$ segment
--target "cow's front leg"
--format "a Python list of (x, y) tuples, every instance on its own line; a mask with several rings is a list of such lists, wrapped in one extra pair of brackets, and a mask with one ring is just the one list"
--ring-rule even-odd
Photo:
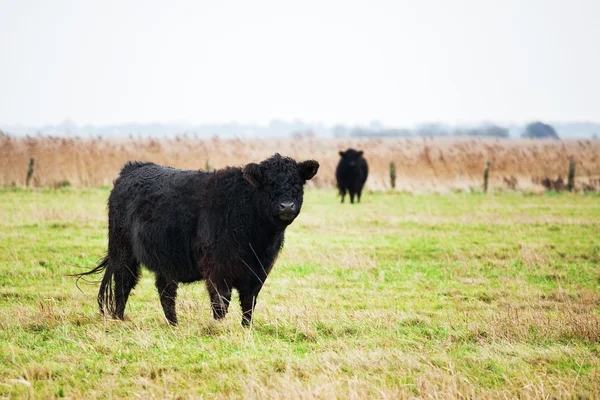
[(216, 320), (224, 318), (227, 313), (231, 297), (231, 286), (222, 278), (213, 278), (215, 277), (206, 279), (207, 288), (211, 301), (211, 307), (213, 312), (213, 316)]
[(237, 287), (239, 293), (241, 309), (242, 309), (242, 325), (246, 327), (251, 325), (252, 319), (253, 311), (255, 307), (258, 295), (262, 287), (263, 283), (254, 277), (256, 279), (249, 279), (245, 281), (240, 283)]
[(176, 326), (178, 322), (177, 321), (176, 307), (175, 303), (177, 294), (178, 284), (177, 282), (168, 279), (162, 275), (158, 275), (156, 278), (156, 287), (158, 291), (160, 299), (161, 304), (163, 308), (165, 316), (168, 321), (171, 325)]

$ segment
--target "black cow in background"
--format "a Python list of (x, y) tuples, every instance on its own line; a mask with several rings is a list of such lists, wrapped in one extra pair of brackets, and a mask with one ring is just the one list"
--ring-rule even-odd
[(351, 203), (354, 203), (354, 196), (357, 195), (357, 201), (360, 202), (362, 191), (368, 175), (368, 167), (367, 162), (363, 156), (363, 151), (359, 151), (349, 148), (345, 152), (341, 151), (339, 153), (341, 158), (336, 169), (336, 173), (337, 187), (342, 198), (340, 202), (344, 203), (345, 193), (349, 191)]
[(303, 185), (317, 173), (320, 164), (313, 160), (299, 162), (276, 154), (258, 164), (251, 163), (242, 168), (230, 167), (212, 172), (179, 170), (150, 163), (133, 162), (125, 165), (115, 183), (108, 200), (109, 231), (107, 256), (95, 269), (77, 276), (104, 272), (98, 295), (98, 303), (102, 314), (106, 311), (114, 318), (123, 319), (125, 307), (131, 290), (139, 280), (141, 263), (155, 274), (157, 288), (166, 319), (173, 325), (177, 324), (175, 301), (179, 284), (205, 280), (211, 303), (214, 319), (221, 319), (227, 314), (233, 288), (238, 291), (243, 314), (242, 325), (249, 325), (258, 294), (283, 244), (285, 230), (299, 214), (303, 201)]

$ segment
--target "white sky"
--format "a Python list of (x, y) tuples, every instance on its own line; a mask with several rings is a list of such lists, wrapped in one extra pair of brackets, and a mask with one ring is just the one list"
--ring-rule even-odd
[(120, 1), (0, 0), (0, 123), (37, 125), (60, 122), (68, 118), (79, 124), (102, 124), (132, 122), (247, 123), (265, 124), (275, 118), (287, 120), (300, 119), (311, 122), (364, 124), (376, 119), (388, 126), (408, 126), (427, 121), (458, 123), (486, 121), (508, 122), (586, 120), (600, 121), (600, 1), (511, 0), (493, 1), (480, 0), (312, 1)]

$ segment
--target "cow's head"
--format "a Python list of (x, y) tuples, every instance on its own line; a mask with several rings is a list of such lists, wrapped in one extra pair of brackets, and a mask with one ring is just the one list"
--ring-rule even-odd
[(303, 200), (303, 185), (316, 175), (320, 164), (314, 160), (308, 160), (301, 162), (297, 162), (293, 159), (276, 154), (258, 164), (254, 163), (247, 164), (242, 171), (244, 177), (254, 188), (258, 192), (259, 207), (267, 213), (267, 218), (271, 220), (275, 225), (284, 227), (292, 223), (300, 212)]
[(350, 148), (345, 151), (340, 151), (339, 154), (341, 157), (341, 162), (348, 167), (354, 167), (357, 165), (358, 161), (363, 155), (363, 151), (358, 151), (351, 148)]

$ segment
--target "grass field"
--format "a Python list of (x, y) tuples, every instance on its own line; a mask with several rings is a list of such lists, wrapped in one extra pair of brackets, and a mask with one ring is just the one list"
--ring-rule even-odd
[(97, 285), (83, 284), (80, 292), (73, 279), (64, 275), (93, 267), (106, 250), (106, 201), (109, 190), (68, 188), (57, 190), (0, 190), (0, 397), (135, 398), (367, 398), (600, 398), (600, 196), (564, 193), (529, 197), (516, 193), (424, 195), (366, 193), (363, 205), (340, 205), (333, 190), (309, 190), (302, 213), (287, 232), (285, 248), (260, 295), (253, 326), (247, 330), (240, 326), (241, 315), (237, 301), (224, 321), (213, 322), (203, 284), (184, 285), (178, 300), (180, 326), (174, 329), (165, 322), (151, 275), (145, 272), (127, 306), (125, 322), (106, 320), (96, 310)]

